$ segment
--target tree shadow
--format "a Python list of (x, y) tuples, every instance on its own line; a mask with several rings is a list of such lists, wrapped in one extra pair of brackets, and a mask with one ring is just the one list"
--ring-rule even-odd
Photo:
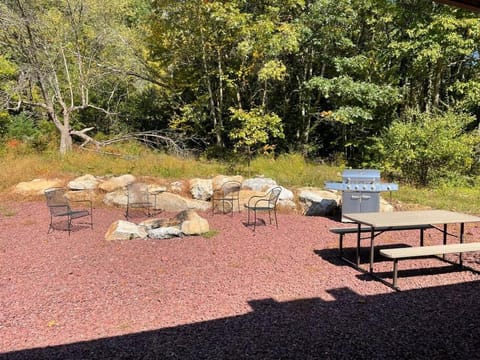
[(267, 299), (249, 301), (252, 311), (246, 314), (167, 328), (50, 347), (29, 349), (0, 354), (0, 359), (201, 359), (383, 359), (387, 358), (430, 359), (479, 358), (480, 342), (480, 319), (477, 315), (480, 305), (480, 281), (368, 296), (362, 296), (345, 287), (327, 290), (332, 300), (310, 298), (283, 302)]

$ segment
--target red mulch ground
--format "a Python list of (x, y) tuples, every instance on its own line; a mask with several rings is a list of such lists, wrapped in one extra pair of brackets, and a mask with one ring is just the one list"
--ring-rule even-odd
[[(3, 203), (0, 209), (0, 359), (138, 359), (379, 359), (383, 358), (440, 359), (480, 358), (480, 276), (468, 271), (458, 271), (450, 265), (435, 259), (400, 262), (399, 293), (337, 260), (337, 237), (327, 230), (343, 224), (327, 218), (279, 214), (279, 230), (270, 225), (258, 227), (256, 233), (244, 226), (245, 212), (234, 216), (200, 213), (219, 234), (208, 239), (200, 236), (158, 240), (138, 240), (107, 242), (103, 237), (109, 225), (124, 216), (122, 209), (94, 209), (94, 230), (78, 229), (69, 236), (66, 232), (56, 231), (47, 235), (49, 217), (44, 202)], [(398, 243), (417, 244), (418, 232), (383, 233), (378, 239), (381, 244)], [(391, 262), (379, 261), (374, 267), (384, 279), (390, 280)], [(467, 242), (480, 238), (480, 228), (468, 225)], [(468, 265), (480, 269), (478, 254), (466, 255)], [(426, 241), (432, 243), (441, 238), (438, 232), (427, 230)], [(354, 247), (353, 235), (346, 243), (346, 247)]]

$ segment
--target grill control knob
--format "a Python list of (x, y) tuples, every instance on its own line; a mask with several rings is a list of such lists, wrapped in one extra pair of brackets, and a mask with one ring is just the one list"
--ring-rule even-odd
[(358, 190), (359, 186), (358, 188), (358, 185), (355, 185), (354, 188), (356, 190)]
[(387, 190), (391, 190), (391, 187), (389, 186), (386, 187)]
[(346, 185), (346, 189), (348, 190), (352, 187), (350, 185)]
[(375, 190), (375, 186), (372, 185), (370, 189), (373, 191)]

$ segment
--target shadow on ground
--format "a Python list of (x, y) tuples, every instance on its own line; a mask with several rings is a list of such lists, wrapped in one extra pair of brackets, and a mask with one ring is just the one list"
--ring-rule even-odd
[(272, 299), (263, 299), (250, 302), (253, 311), (248, 314), (115, 337), (43, 348), (27, 349), (20, 351), (0, 354), (0, 359), (386, 359), (468, 359), (479, 358), (480, 342), (480, 281), (370, 296), (360, 296), (348, 288), (339, 288), (330, 290), (333, 300), (312, 298), (279, 303)]

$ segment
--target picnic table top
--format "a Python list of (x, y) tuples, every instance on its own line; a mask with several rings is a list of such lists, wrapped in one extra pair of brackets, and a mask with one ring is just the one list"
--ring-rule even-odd
[(480, 217), (463, 213), (445, 210), (418, 210), (414, 211), (382, 212), (373, 212), (357, 213), (343, 214), (344, 217), (358, 223), (374, 227), (388, 227), (416, 225), (426, 225), (462, 223), (480, 222)]

